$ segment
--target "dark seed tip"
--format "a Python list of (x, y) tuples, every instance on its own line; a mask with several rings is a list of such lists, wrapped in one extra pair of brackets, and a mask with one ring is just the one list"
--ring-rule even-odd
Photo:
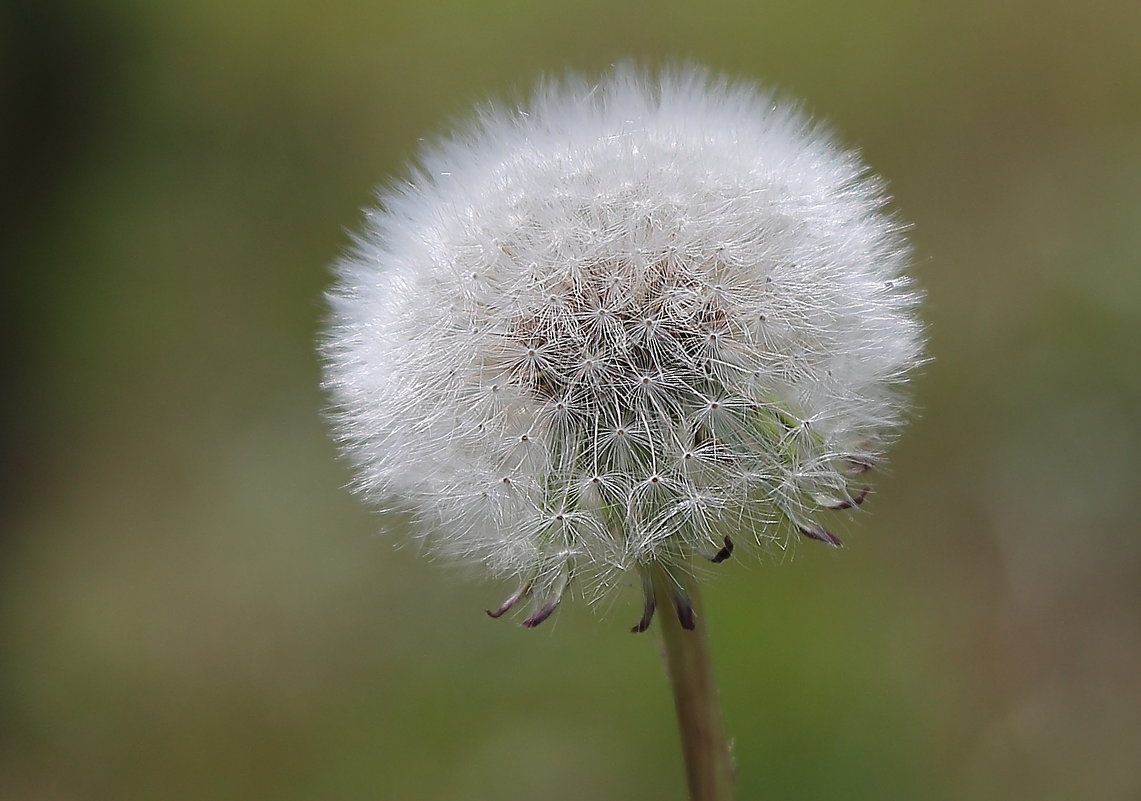
[(865, 487), (850, 497), (835, 502), (827, 508), (838, 510), (843, 510), (852, 508), (861, 505), (870, 492), (870, 487)]
[(687, 605), (678, 607), (678, 618), (683, 629), (690, 630), (694, 630), (695, 626), (695, 620), (692, 607)]
[(807, 527), (800, 527), (799, 530), (805, 536), (820, 541), (824, 542), (835, 547), (843, 547), (842, 541), (833, 533), (817, 525)]
[(500, 617), (512, 608), (523, 598), (530, 594), (530, 583), (525, 583), (509, 596), (494, 610), (485, 610), (489, 617), (494, 619)]
[(557, 604), (557, 602), (551, 602), (545, 605), (523, 621), (522, 626), (529, 628), (533, 628), (544, 622), (553, 612)]
[(693, 630), (695, 626), (694, 610), (687, 595), (683, 593), (677, 593), (674, 598), (674, 602), (678, 619), (683, 629), (689, 630)]
[(642, 617), (635, 626), (631, 628), (631, 633), (642, 633), (648, 629), (654, 617), (656, 607), (656, 603), (653, 595), (648, 594), (646, 600)]
[(729, 536), (724, 537), (724, 546), (713, 556), (709, 560), (714, 563), (720, 563), (731, 557), (735, 546)]

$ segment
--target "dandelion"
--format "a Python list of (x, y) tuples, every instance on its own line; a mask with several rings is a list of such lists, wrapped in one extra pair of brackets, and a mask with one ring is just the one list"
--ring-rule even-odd
[(378, 505), (393, 502), (411, 510), (430, 549), (514, 578), (517, 588), (491, 615), (528, 603), (524, 626), (536, 626), (552, 614), (572, 581), (602, 589), (632, 574), (645, 590), (644, 614), (633, 630), (648, 629), (659, 605), (669, 604), (666, 651), (675, 683), (686, 681), (691, 646), (675, 632), (696, 627), (693, 560), (725, 561), (739, 547), (782, 544), (791, 532), (838, 546), (841, 541), (824, 526), (824, 510), (856, 507), (867, 495), (866, 473), (878, 463), (905, 410), (899, 389), (921, 357), (921, 331), (913, 311), (919, 296), (904, 273), (909, 253), (896, 220), (884, 212), (884, 186), (820, 127), (751, 86), (685, 69), (654, 78), (622, 67), (597, 84), (574, 80), (544, 84), (522, 109), (485, 108), (474, 122), (425, 148), (409, 178), (382, 191), (379, 209), (368, 212), (353, 253), (339, 262), (323, 356), (337, 430), (361, 495)]

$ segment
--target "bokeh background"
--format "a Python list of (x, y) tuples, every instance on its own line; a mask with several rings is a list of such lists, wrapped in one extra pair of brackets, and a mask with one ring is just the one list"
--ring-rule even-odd
[(629, 56), (652, 65), (689, 58), (799, 97), (890, 180), (898, 213), (914, 222), (915, 272), (926, 291), (932, 362), (914, 384), (918, 413), (840, 552), (799, 544), (795, 556), (729, 562), (706, 590), (708, 625), (739, 766), (741, 799), (1141, 799), (1141, 418), (1141, 5), (1134, 2), (825, 2), (534, 0), (282, 3), (265, 0), (14, 0), (0, 10), (5, 167), (3, 212), (4, 444), (0, 546), (0, 798), (24, 801), (327, 799), (683, 799), (684, 784), (670, 701), (652, 636), (631, 636), (637, 593), (620, 591), (595, 608), (572, 602), (534, 632), (482, 614), (509, 589), (425, 559), (342, 489), (349, 475), (326, 436), (313, 342), (333, 261), (379, 182), (402, 171), (421, 140), (487, 97), (514, 97), (542, 74), (599, 70)]

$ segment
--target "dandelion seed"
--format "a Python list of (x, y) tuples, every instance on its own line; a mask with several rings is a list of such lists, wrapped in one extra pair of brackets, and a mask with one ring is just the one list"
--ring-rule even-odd
[(379, 209), (367, 211), (353, 254), (339, 261), (323, 352), (336, 429), (355, 470), (355, 488), (373, 504), (399, 500), (415, 513), (420, 536), (436, 551), (513, 578), (517, 589), (487, 615), (497, 618), (527, 601), (523, 627), (536, 627), (555, 613), (572, 578), (586, 576), (602, 587), (633, 573), (643, 589), (642, 616), (631, 631), (646, 631), (657, 614), (683, 738), (691, 798), (723, 800), (731, 795), (733, 772), (708, 663), (692, 561), (724, 562), (739, 549), (795, 534), (836, 546), (842, 543), (818, 518), (860, 505), (869, 492), (866, 480), (906, 411), (899, 389), (922, 357), (921, 331), (913, 310), (919, 298), (905, 274), (908, 251), (897, 222), (884, 212), (883, 186), (856, 158), (796, 111), (747, 86), (686, 69), (655, 78), (621, 67), (596, 84), (573, 80), (543, 85), (520, 110), (486, 108), (468, 128), (426, 147), (411, 178), (381, 192)]
[[(656, 564), (682, 570), (697, 555), (723, 562), (733, 550), (796, 533), (834, 545), (841, 544), (817, 517), (861, 504), (867, 492), (865, 473), (877, 464), (906, 407), (897, 391), (921, 357), (921, 329), (913, 313), (918, 296), (904, 273), (908, 251), (897, 222), (884, 212), (883, 185), (818, 126), (749, 86), (688, 69), (653, 78), (620, 68), (595, 85), (576, 80), (543, 85), (522, 110), (486, 108), (469, 127), (426, 147), (410, 180), (382, 191), (379, 209), (367, 211), (353, 254), (339, 261), (323, 353), (338, 435), (356, 470), (355, 487), (371, 503), (401, 501), (414, 512), (429, 548), (513, 578), (520, 590), (494, 611), (496, 615), (529, 598), (528, 627), (551, 616), (571, 578), (585, 576), (601, 587)], [(679, 589), (668, 601), (691, 626), (694, 612)], [(650, 597), (638, 628), (648, 626), (655, 607)]]

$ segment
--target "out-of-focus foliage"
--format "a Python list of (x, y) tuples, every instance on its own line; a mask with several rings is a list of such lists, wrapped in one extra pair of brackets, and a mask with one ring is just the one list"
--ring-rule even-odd
[(392, 547), (400, 521), (369, 516), (341, 487), (348, 477), (326, 435), (313, 346), (328, 269), (377, 181), (400, 174), (422, 135), (438, 130), (480, 98), (522, 91), (542, 72), (597, 71), (628, 56), (652, 64), (689, 58), (801, 96), (890, 180), (900, 214), (911, 221), (934, 360), (915, 385), (919, 414), (839, 553), (805, 546), (758, 564), (727, 562), (707, 585), (708, 620), (744, 798), (1122, 800), (1141, 797), (1141, 545), (1134, 507), (1141, 480), (1141, 224), (1141, 7), (1135, 3), (677, 2), (484, 3), (69, 2), (20, 1), (0, 11), (4, 194), (5, 449), (0, 564), (0, 798), (40, 801), (123, 799), (681, 799), (683, 782), (667, 690), (651, 638), (629, 635), (637, 593), (610, 595), (594, 612), (571, 603), (535, 632), (481, 614), (506, 591)]

